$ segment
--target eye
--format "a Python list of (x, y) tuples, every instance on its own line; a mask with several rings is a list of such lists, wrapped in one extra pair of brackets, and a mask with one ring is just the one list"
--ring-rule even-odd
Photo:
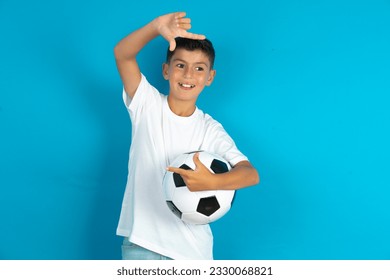
[(198, 71), (204, 71), (204, 68), (202, 67), (196, 67), (195, 70)]
[(183, 67), (184, 69), (184, 64), (180, 63), (175, 66), (182, 69)]

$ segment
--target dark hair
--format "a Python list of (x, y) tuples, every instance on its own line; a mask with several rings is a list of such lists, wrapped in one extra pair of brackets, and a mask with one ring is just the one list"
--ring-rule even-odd
[(166, 59), (166, 63), (170, 64), (169, 63), (176, 49), (184, 49), (189, 51), (200, 50), (205, 54), (206, 54), (209, 59), (211, 69), (213, 69), (215, 57), (215, 51), (213, 46), (210, 40), (206, 39), (202, 40), (197, 40), (179, 37), (175, 38), (176, 43), (176, 47), (174, 51), (170, 51), (168, 46), (167, 56)]

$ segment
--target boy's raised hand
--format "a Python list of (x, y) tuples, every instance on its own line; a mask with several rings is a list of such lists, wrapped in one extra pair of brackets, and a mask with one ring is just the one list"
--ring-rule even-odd
[(169, 48), (172, 52), (176, 47), (175, 37), (182, 37), (192, 39), (202, 40), (206, 37), (203, 35), (187, 32), (191, 27), (191, 22), (190, 18), (186, 17), (186, 12), (175, 12), (177, 13), (172, 13), (160, 16), (156, 18), (154, 22), (157, 29), (161, 36), (165, 38), (169, 43), (170, 47)]

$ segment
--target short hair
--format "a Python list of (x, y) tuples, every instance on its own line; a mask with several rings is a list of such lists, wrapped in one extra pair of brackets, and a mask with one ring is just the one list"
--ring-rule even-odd
[(170, 51), (168, 46), (168, 49), (166, 59), (166, 63), (168, 63), (169, 64), (172, 57), (176, 49), (184, 49), (189, 51), (200, 50), (209, 58), (210, 64), (210, 69), (213, 69), (215, 58), (215, 51), (211, 41), (207, 39), (201, 40), (197, 40), (180, 37), (176, 37), (178, 38), (175, 38), (176, 43), (176, 47), (174, 51)]

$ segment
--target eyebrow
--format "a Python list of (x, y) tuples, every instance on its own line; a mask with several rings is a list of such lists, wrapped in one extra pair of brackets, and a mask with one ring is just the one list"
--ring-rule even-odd
[[(171, 61), (173, 62), (183, 62), (188, 64), (188, 62), (184, 60), (179, 58), (176, 58)], [(200, 62), (196, 62), (193, 64), (202, 64), (208, 67), (210, 66), (205, 62), (201, 61)]]

